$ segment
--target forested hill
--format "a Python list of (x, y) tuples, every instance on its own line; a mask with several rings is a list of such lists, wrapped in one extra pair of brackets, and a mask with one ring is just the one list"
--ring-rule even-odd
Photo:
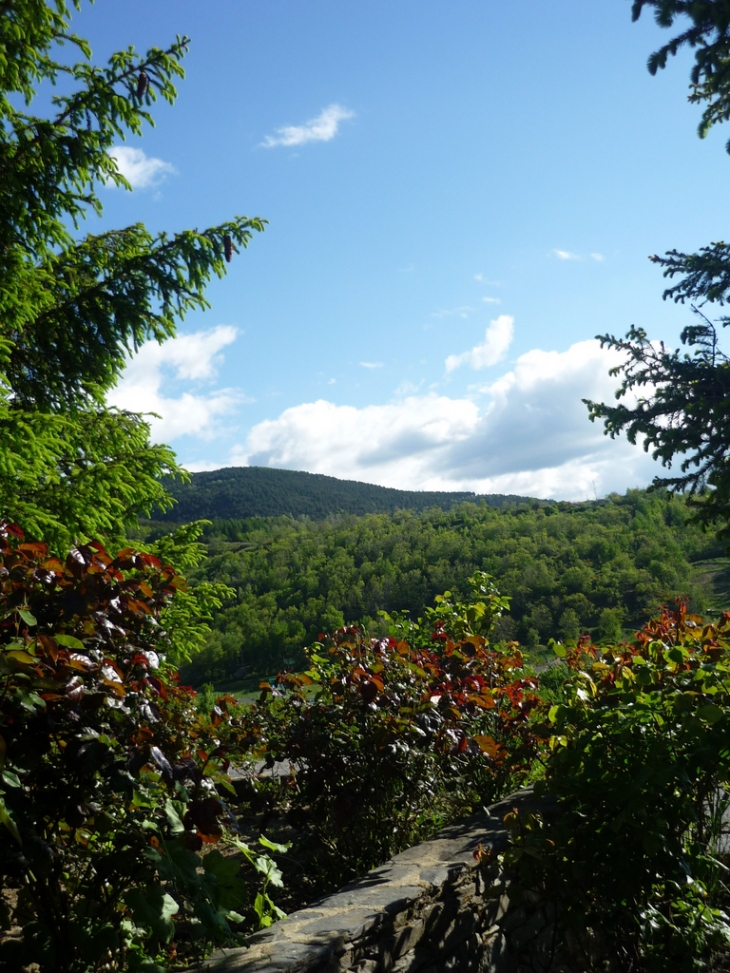
[(237, 519), (255, 517), (290, 516), (323, 519), (333, 514), (349, 514), (392, 513), (400, 509), (418, 512), (433, 508), (450, 509), (457, 503), (482, 500), (490, 506), (501, 508), (504, 504), (524, 502), (528, 498), (497, 494), (480, 497), (470, 492), (406, 491), (306, 472), (256, 467), (231, 467), (209, 472), (194, 473), (190, 483), (168, 482), (166, 486), (178, 502), (170, 511), (155, 518), (178, 524), (200, 519)]
[(233, 588), (231, 598), (215, 613), (209, 644), (182, 676), (195, 684), (226, 679), (241, 671), (270, 674), (282, 667), (303, 665), (301, 647), (317, 640), (320, 633), (359, 621), (380, 635), (378, 611), (408, 611), (413, 619), (421, 616), (437, 594), (448, 589), (460, 597), (469, 596), (469, 578), (476, 570), (487, 570), (511, 602), (510, 612), (500, 621), (499, 638), (516, 638), (529, 650), (554, 638), (575, 638), (585, 630), (598, 639), (621, 639), (676, 596), (686, 595), (694, 611), (705, 612), (709, 606), (708, 570), (700, 565), (722, 554), (722, 544), (691, 521), (684, 500), (660, 492), (630, 491), (626, 496), (579, 504), (530, 502), (497, 508), (469, 501), (444, 510), (333, 516), (325, 519), (262, 518), (218, 520), (204, 533), (209, 556), (191, 575), (194, 581), (221, 581)]

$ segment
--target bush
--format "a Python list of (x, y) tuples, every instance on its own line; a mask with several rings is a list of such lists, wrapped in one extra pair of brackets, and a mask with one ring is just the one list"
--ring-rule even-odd
[(680, 602), (676, 610), (665, 610), (638, 633), (635, 643), (596, 648), (586, 637), (570, 652), (558, 646), (572, 673), (545, 715), (550, 735), (545, 782), (536, 786), (559, 800), (557, 813), (546, 822), (538, 816), (510, 820), (516, 836), (505, 860), (507, 875), (559, 905), (559, 928), (564, 946), (580, 954), (579, 969), (599, 969), (608, 954), (624, 969), (643, 971), (708, 969), (712, 957), (730, 946), (730, 931), (726, 818), (730, 770), (730, 613), (715, 625), (705, 625)]
[[(128, 549), (111, 558), (98, 541), (72, 549), (64, 561), (51, 556), (43, 543), (25, 543), (17, 526), (0, 523), (0, 820), (6, 835), (0, 843), (0, 921), (0, 966), (14, 970), (36, 962), (43, 972), (82, 973), (99, 970), (162, 970), (171, 962), (187, 962), (214, 943), (235, 940), (237, 932), (268, 923), (277, 912), (267, 894), (268, 883), (280, 881), (274, 861), (243, 843), (218, 788), (231, 790), (223, 741), (233, 728), (226, 700), (220, 700), (211, 720), (197, 711), (194, 692), (178, 684), (175, 669), (164, 661), (170, 639), (160, 623), (185, 579), (155, 557)], [(221, 854), (221, 843), (238, 853), (233, 857)]]
[(280, 674), (272, 684), (263, 683), (260, 701), (245, 716), (247, 746), (256, 740), (252, 751), (272, 765), (276, 761), (290, 762), (291, 776), (283, 791), (272, 785), (267, 817), (283, 813), (299, 834), (291, 858), (306, 862), (307, 878), (319, 892), (336, 886), (388, 858), (391, 854), (433, 833), (440, 826), (493, 800), (528, 774), (537, 742), (531, 730), (530, 712), (537, 703), (535, 680), (527, 675), (516, 643), (492, 645), (488, 635), (507, 600), (499, 597), (485, 574), (474, 577), (475, 600), (470, 604), (454, 603), (448, 592), (417, 622), (385, 615), (391, 633), (385, 638), (369, 638), (357, 627), (342, 628), (307, 650), (309, 668), (301, 674)]

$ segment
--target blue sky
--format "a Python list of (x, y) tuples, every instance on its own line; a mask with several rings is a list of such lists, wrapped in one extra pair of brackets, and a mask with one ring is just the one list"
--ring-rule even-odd
[(664, 281), (646, 256), (674, 247), (686, 250), (723, 238), (729, 168), (722, 129), (702, 141), (695, 136), (700, 111), (686, 103), (689, 56), (679, 56), (655, 79), (646, 71), (646, 58), (666, 37), (647, 15), (632, 26), (629, 0), (404, 0), (399, 1), (273, 0), (98, 0), (73, 18), (76, 31), (90, 39), (97, 62), (121, 46), (166, 46), (180, 33), (193, 39), (177, 104), (156, 107), (156, 127), (125, 143), (118, 162), (136, 185), (135, 191), (104, 190), (105, 216), (88, 229), (144, 221), (152, 230), (208, 226), (238, 213), (266, 217), (270, 226), (210, 289), (211, 310), (185, 319), (175, 341), (142, 349), (111, 399), (125, 407), (159, 411), (153, 430), (192, 470), (247, 463), (308, 470), (411, 489), (467, 489), (580, 499), (649, 482), (655, 470), (640, 449), (608, 440), (587, 419), (581, 397), (608, 398), (617, 382), (606, 374), (612, 360), (592, 339), (639, 324), (653, 337), (675, 342), (690, 313), (660, 300)]

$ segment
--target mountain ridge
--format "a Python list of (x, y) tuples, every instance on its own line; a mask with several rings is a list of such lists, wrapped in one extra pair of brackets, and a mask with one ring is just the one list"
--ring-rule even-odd
[(435, 507), (447, 510), (456, 504), (466, 502), (483, 503), (499, 508), (509, 504), (551, 502), (517, 495), (491, 494), (480, 495), (470, 491), (408, 491), (302, 471), (250, 466), (246, 467), (228, 467), (191, 474), (191, 482), (187, 484), (171, 479), (164, 484), (177, 502), (171, 510), (155, 513), (154, 519), (176, 524), (201, 519), (242, 519), (254, 517), (288, 516), (321, 519), (334, 514), (392, 513), (400, 509), (421, 511)]

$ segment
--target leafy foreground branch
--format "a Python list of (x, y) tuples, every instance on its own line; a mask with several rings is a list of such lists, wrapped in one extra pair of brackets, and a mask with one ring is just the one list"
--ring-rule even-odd
[[(0, 960), (14, 970), (36, 962), (42, 971), (157, 970), (183, 967), (218, 943), (231, 944), (283, 914), (271, 897), (282, 873), (265, 851), (282, 853), (292, 838), (289, 901), (300, 903), (379, 862), (523, 778), (531, 766), (537, 741), (528, 726), (538, 700), (515, 643), (491, 647), (488, 635), (505, 604), (484, 575), (475, 578), (476, 597), (471, 605), (456, 605), (447, 594), (417, 623), (391, 618), (392, 636), (368, 640), (356, 628), (342, 629), (309, 651), (310, 670), (265, 684), (258, 705), (240, 708), (230, 696), (217, 700), (209, 716), (199, 711), (194, 691), (180, 686), (166, 653), (175, 651), (175, 634), (162, 626), (186, 583), (164, 560), (127, 549), (112, 559), (98, 542), (73, 549), (64, 561), (50, 555), (44, 543), (26, 543), (17, 527), (0, 527), (0, 819), (7, 837), (0, 845), (0, 873), (3, 885)], [(237, 793), (227, 772), (229, 758), (289, 762), (291, 773), (283, 782), (251, 779), (249, 793)], [(281, 832), (273, 842), (261, 833), (267, 824)]]
[[(67, 973), (118, 969), (158, 971), (177, 961), (184, 965), (217, 942), (230, 942), (281, 914), (266, 891), (281, 878), (273, 859), (244, 843), (219, 792), (232, 791), (223, 744), (236, 721), (218, 707), (216, 725), (196, 710), (194, 691), (178, 685), (176, 670), (164, 660), (167, 651), (175, 651), (175, 637), (160, 626), (186, 581), (171, 567), (154, 556), (126, 549), (112, 559), (98, 542), (72, 549), (64, 561), (50, 555), (44, 543), (25, 543), (19, 528), (2, 523), (0, 533), (0, 819), (5, 837), (0, 842), (0, 966), (17, 971), (34, 962), (43, 970)], [(260, 844), (272, 852), (286, 850), (262, 838)]]
[(643, 971), (726, 970), (730, 950), (730, 917), (728, 787), (730, 776), (730, 612), (716, 625), (707, 625), (680, 606), (646, 625), (633, 644), (598, 649), (586, 639), (566, 654), (569, 671), (560, 700), (543, 714), (549, 750), (545, 780), (536, 787), (557, 799), (557, 811), (545, 820), (539, 815), (509, 818), (514, 842), (504, 861), (513, 898), (534, 901), (536, 897), (558, 904), (557, 934), (552, 943), (554, 969), (604, 970), (607, 955), (613, 959), (611, 969)]
[[(3, 517), (22, 523), (29, 533), (48, 542), (57, 554), (80, 539), (102, 538), (121, 547), (140, 514), (171, 506), (161, 477), (184, 475), (169, 448), (151, 443), (149, 423), (143, 415), (108, 407), (107, 400), (130, 358), (146, 341), (162, 342), (175, 336), (177, 322), (190, 312), (208, 308), (205, 291), (212, 278), (224, 276), (230, 260), (264, 229), (264, 219), (237, 216), (213, 227), (152, 234), (141, 224), (82, 236), (77, 232), (87, 214), (102, 215), (101, 186), (131, 187), (114, 158), (115, 145), (153, 123), (152, 108), (159, 97), (173, 104), (189, 39), (180, 36), (166, 49), (154, 47), (141, 54), (130, 48), (114, 53), (104, 67), (92, 63), (89, 43), (70, 32), (70, 10), (81, 7), (81, 0), (5, 0), (0, 7), (0, 488)], [(43, 83), (59, 84), (49, 107), (37, 94)], [(64, 56), (69, 48), (82, 58), (75, 65)]]
[(473, 578), (474, 596), (468, 604), (457, 603), (447, 593), (417, 622), (389, 615), (390, 636), (370, 639), (357, 627), (344, 627), (307, 650), (308, 670), (299, 674), (280, 674), (273, 684), (263, 683), (260, 701), (241, 715), (252, 753), (270, 764), (283, 760), (291, 769), (284, 787), (275, 781), (248, 796), (252, 807), (257, 802), (265, 823), (292, 841), (292, 849), (282, 866), (298, 906), (385, 861), (389, 856), (434, 833), (443, 825), (488, 804), (527, 778), (539, 745), (531, 727), (531, 712), (538, 703), (536, 679), (527, 671), (516, 642), (494, 645), (489, 640), (496, 620), (509, 602), (498, 595), (485, 574)]

